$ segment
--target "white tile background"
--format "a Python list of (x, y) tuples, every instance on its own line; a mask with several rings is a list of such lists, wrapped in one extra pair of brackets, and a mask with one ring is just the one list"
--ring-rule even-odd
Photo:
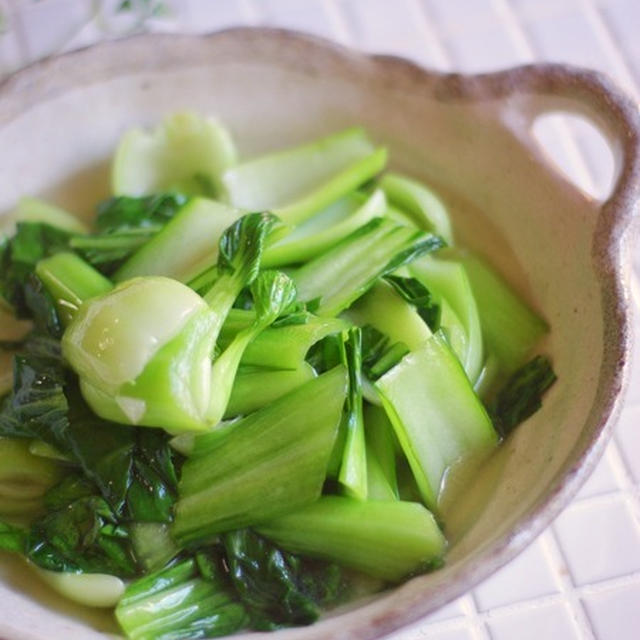
[[(122, 0), (0, 0), (0, 77), (39, 58), (135, 31), (205, 32), (234, 25), (273, 25), (311, 32), (363, 50), (399, 54), (439, 70), (485, 71), (533, 61), (559, 61), (592, 67), (611, 75), (636, 99), (640, 98), (640, 0), (132, 0), (129, 11), (117, 11)], [(388, 640), (588, 640), (638, 640), (640, 636), (640, 357), (640, 346), (636, 346), (636, 363), (622, 419), (598, 468), (573, 502), (539, 538), (515, 560), (471, 592), (408, 629), (390, 636)], [(611, 178), (611, 155), (591, 127), (575, 120), (552, 118), (539, 128), (539, 138), (556, 162), (578, 184), (595, 195), (605, 195)], [(634, 280), (636, 302), (640, 302), (640, 285)], [(640, 271), (640, 251), (635, 260)]]

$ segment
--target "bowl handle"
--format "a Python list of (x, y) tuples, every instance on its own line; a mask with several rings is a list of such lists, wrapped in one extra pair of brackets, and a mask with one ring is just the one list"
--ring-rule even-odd
[(586, 117), (599, 129), (612, 149), (614, 160), (614, 183), (610, 195), (600, 205), (598, 230), (618, 244), (626, 234), (634, 215), (640, 208), (640, 112), (637, 104), (628, 97), (606, 76), (600, 73), (563, 65), (544, 64), (527, 66), (485, 77), (497, 92), (507, 99), (503, 101), (503, 116), (516, 132), (525, 137), (524, 142), (531, 146), (537, 146), (532, 134), (533, 122), (542, 114), (553, 112), (567, 112)]

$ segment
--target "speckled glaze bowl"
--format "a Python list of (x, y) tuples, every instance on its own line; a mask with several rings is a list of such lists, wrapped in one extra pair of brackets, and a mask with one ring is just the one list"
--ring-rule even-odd
[[(460, 504), (448, 524), (453, 538), (445, 568), (367, 600), (350, 604), (312, 626), (267, 634), (270, 639), (361, 640), (379, 637), (412, 622), (463, 593), (514, 557), (550, 523), (589, 475), (602, 452), (618, 412), (629, 367), (630, 341), (629, 299), (630, 226), (640, 192), (640, 120), (637, 109), (607, 78), (593, 72), (554, 65), (536, 65), (483, 76), (442, 75), (395, 58), (362, 55), (314, 38), (277, 30), (235, 29), (205, 37), (145, 36), (99, 46), (43, 62), (14, 75), (0, 87), (0, 211), (8, 210), (21, 194), (43, 194), (80, 215), (88, 215), (94, 203), (107, 193), (107, 161), (121, 132), (133, 124), (153, 124), (168, 112), (185, 107), (216, 115), (229, 125), (244, 155), (295, 143), (354, 124), (361, 124), (390, 149), (392, 166), (427, 181), (442, 193), (451, 210), (461, 243), (481, 251), (548, 321), (552, 329), (544, 349), (552, 355), (559, 380), (546, 399), (543, 409), (518, 429), (481, 473), (462, 488)], [(0, 564), (0, 637), (9, 640), (89, 640), (114, 629), (108, 615), (67, 605), (7, 557)], [(614, 188), (606, 201), (595, 201), (577, 190), (548, 163), (531, 134), (537, 116), (556, 111), (579, 113), (596, 124), (612, 148), (616, 162)]]

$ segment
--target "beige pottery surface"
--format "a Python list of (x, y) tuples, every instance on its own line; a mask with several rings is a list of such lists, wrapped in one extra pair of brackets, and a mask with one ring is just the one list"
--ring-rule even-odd
[[(236, 29), (209, 36), (145, 36), (99, 46), (40, 63), (15, 75), (0, 86), (0, 211), (8, 211), (22, 194), (42, 194), (88, 218), (96, 201), (108, 194), (108, 160), (121, 133), (131, 125), (151, 125), (171, 111), (187, 108), (218, 116), (231, 130), (244, 156), (297, 143), (351, 125), (361, 125), (390, 150), (391, 166), (428, 182), (441, 192), (450, 207), (460, 243), (482, 252), (544, 317), (552, 329), (543, 347), (552, 357), (559, 380), (547, 396), (542, 410), (518, 429), (481, 473), (465, 481), (449, 525), (453, 540), (445, 567), (364, 602), (353, 603), (310, 627), (267, 634), (269, 638), (340, 639), (375, 638), (410, 623), (461, 594), (516, 555), (557, 515), (590, 473), (602, 451), (618, 411), (628, 370), (630, 349), (628, 287), (631, 221), (640, 191), (639, 112), (603, 75), (562, 66), (538, 65), (482, 76), (433, 74), (400, 59), (364, 56), (311, 37), (272, 29)], [(48, 590), (16, 561), (6, 558), (0, 565), (0, 637), (9, 640), (88, 640), (114, 628), (107, 613), (76, 608)], [(559, 175), (537, 146), (531, 132), (536, 116), (557, 110), (586, 115), (601, 129), (616, 158), (615, 185), (606, 202), (591, 200)]]

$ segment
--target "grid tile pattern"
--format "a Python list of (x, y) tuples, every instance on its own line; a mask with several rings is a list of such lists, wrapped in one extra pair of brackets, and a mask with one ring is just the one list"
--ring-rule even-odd
[[(632, 95), (640, 98), (640, 2), (633, 0), (281, 0), (132, 0), (130, 10), (118, 11), (120, 0), (0, 0), (0, 77), (39, 58), (136, 31), (205, 32), (234, 25), (272, 25), (311, 32), (363, 50), (402, 55), (439, 70), (486, 71), (532, 61), (557, 61), (592, 67), (610, 74)], [(474, 590), (411, 627), (390, 636), (388, 640), (494, 640), (563, 639), (631, 640), (640, 637), (640, 362), (640, 339), (635, 348), (636, 364), (621, 421), (600, 464), (571, 505), (525, 552)], [(589, 193), (604, 197), (611, 185), (612, 158), (601, 137), (581, 120), (552, 115), (538, 122), (535, 131), (539, 142), (569, 178)], [(640, 286), (637, 275), (633, 283), (636, 302), (640, 304)], [(640, 252), (635, 261), (640, 274)]]

